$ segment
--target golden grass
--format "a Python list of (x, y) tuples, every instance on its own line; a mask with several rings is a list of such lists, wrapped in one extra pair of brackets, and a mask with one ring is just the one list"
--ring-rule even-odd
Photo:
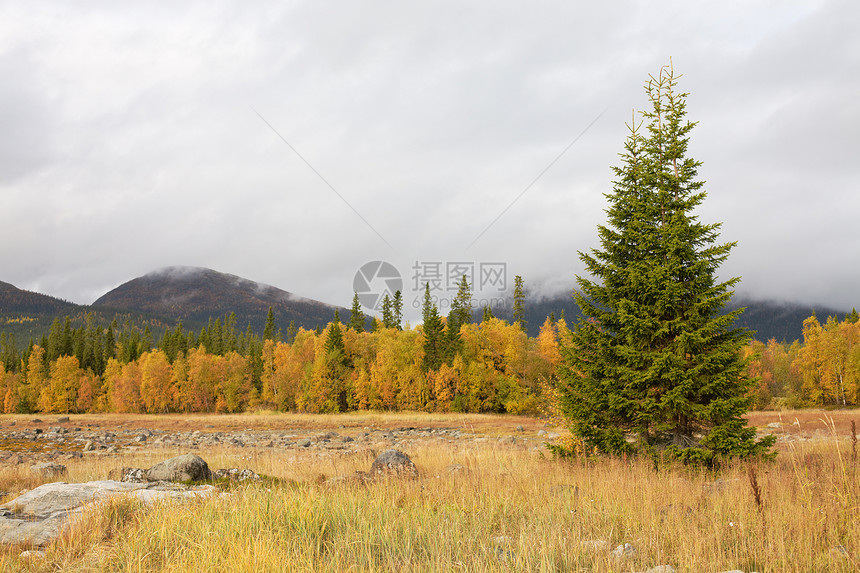
[[(94, 509), (67, 536), (47, 548), (44, 559), (21, 559), (15, 551), (0, 555), (0, 571), (139, 572), (233, 571), (429, 571), (642, 571), (666, 563), (678, 571), (701, 572), (733, 570), (775, 572), (857, 571), (860, 564), (860, 494), (851, 444), (844, 433), (825, 440), (789, 443), (773, 463), (737, 463), (714, 473), (679, 467), (654, 468), (649, 460), (602, 459), (557, 462), (529, 449), (468, 440), (445, 444), (427, 441), (408, 451), (422, 474), (416, 480), (388, 480), (367, 485), (351, 482), (327, 484), (317, 476), (346, 476), (371, 465), (370, 451), (347, 456), (319, 457), (312, 452), (207, 450), (200, 453), (214, 467), (246, 467), (287, 480), (283, 485), (261, 484), (242, 486), (206, 500), (146, 507), (123, 499)], [(173, 453), (159, 450), (107, 461), (90, 459), (69, 465), (70, 482), (104, 478), (108, 464), (144, 467)], [(608, 550), (627, 542), (637, 549), (631, 558), (614, 560)], [(448, 472), (451, 463), (465, 466), (460, 472)], [(758, 484), (759, 503), (752, 483)]]

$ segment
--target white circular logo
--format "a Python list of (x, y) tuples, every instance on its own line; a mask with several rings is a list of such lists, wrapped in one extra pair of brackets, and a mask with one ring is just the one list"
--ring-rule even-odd
[(397, 269), (390, 263), (383, 261), (373, 261), (363, 264), (355, 275), (353, 284), (354, 292), (358, 294), (359, 300), (364, 307), (376, 311), (382, 311), (382, 302), (386, 294), (393, 300), (395, 292), (403, 290), (403, 281)]

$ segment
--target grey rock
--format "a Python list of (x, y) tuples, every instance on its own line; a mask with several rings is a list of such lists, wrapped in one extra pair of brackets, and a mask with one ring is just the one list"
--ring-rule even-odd
[(145, 476), (148, 481), (199, 481), (211, 479), (211, 472), (206, 462), (201, 458), (194, 454), (185, 454), (164, 461), (151, 467), (145, 472)]
[(248, 480), (257, 481), (262, 478), (255, 472), (249, 469), (245, 469), (241, 470), (237, 468), (227, 468), (225, 469), (219, 469), (212, 472), (213, 479), (228, 479), (240, 482)]
[(653, 567), (646, 570), (645, 573), (674, 573), (677, 571), (670, 565), (659, 565), (654, 567)]
[(418, 472), (416, 467), (409, 457), (404, 453), (396, 449), (389, 449), (379, 454), (372, 464), (369, 473), (372, 475), (394, 475), (412, 477), (417, 477)]
[(125, 483), (146, 483), (145, 470), (139, 468), (135, 468), (121, 467), (123, 468), (114, 469), (109, 472), (108, 477), (109, 480), (118, 481)]
[(83, 447), (83, 451), (86, 452), (90, 452), (95, 450), (96, 449), (95, 444), (91, 441), (87, 441)]
[(57, 419), (57, 423), (68, 423), (70, 420), (70, 418), (68, 417), (61, 417)]
[(43, 463), (35, 464), (30, 468), (33, 472), (38, 474), (47, 479), (52, 479), (64, 476), (67, 474), (67, 469), (65, 465), (59, 464), (52, 462), (45, 462)]
[(0, 507), (0, 544), (26, 544), (41, 546), (57, 538), (62, 532), (70, 516), (79, 514), (87, 504), (119, 495), (130, 496), (147, 503), (168, 499), (177, 499), (210, 495), (216, 491), (213, 486), (199, 486), (195, 488), (178, 488), (155, 484), (136, 484), (113, 481), (98, 481), (76, 484), (58, 482), (42, 485), (22, 495)]
[(624, 543), (623, 545), (619, 545), (609, 553), (613, 558), (617, 559), (632, 558), (636, 553), (636, 549), (632, 545), (628, 543)]
[(41, 559), (45, 557), (45, 552), (40, 550), (26, 550), (19, 554), (19, 557), (25, 559)]
[(310, 446), (311, 444), (311, 440), (307, 438), (303, 438), (305, 439), (298, 440), (296, 443), (297, 446), (306, 448)]

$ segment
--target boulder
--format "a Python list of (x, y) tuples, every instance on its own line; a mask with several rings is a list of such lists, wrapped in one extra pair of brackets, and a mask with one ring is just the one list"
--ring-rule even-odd
[(148, 503), (166, 499), (177, 499), (210, 495), (216, 491), (212, 485), (178, 489), (174, 486), (127, 483), (108, 480), (74, 484), (59, 482), (42, 485), (0, 506), (0, 544), (27, 544), (38, 546), (46, 544), (59, 536), (71, 516), (80, 514), (85, 506), (94, 502), (118, 496), (129, 496)]
[(395, 449), (389, 449), (379, 454), (372, 464), (369, 473), (372, 475), (394, 475), (410, 477), (417, 477), (417, 468), (408, 456), (404, 453)]
[(194, 454), (185, 454), (164, 461), (149, 468), (145, 473), (145, 478), (149, 481), (173, 481), (173, 482), (210, 480), (212, 477), (208, 464), (201, 458)]

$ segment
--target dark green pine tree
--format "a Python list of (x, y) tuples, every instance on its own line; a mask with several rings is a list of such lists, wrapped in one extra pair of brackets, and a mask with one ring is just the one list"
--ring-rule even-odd
[(751, 336), (733, 325), (742, 310), (721, 314), (740, 278), (719, 282), (716, 273), (735, 243), (717, 243), (719, 224), (702, 224), (693, 213), (706, 197), (696, 173), (701, 163), (686, 156), (689, 134), (695, 124), (684, 119), (686, 94), (677, 92), (677, 79), (671, 67), (665, 67), (645, 85), (652, 109), (641, 114), (648, 126), (645, 136), (633, 120), (612, 191), (608, 194), (607, 225), (598, 227), (601, 248), (579, 254), (593, 280), (577, 277), (579, 289), (574, 295), (583, 315), (572, 331), (572, 344), (562, 349), (566, 361), (561, 370), (562, 408), (574, 433), (606, 453), (647, 452), (655, 456), (663, 452), (684, 461), (714, 465), (724, 458), (766, 454), (773, 442), (769, 439), (757, 441), (742, 417), (751, 403), (747, 396), (751, 383), (738, 352)]
[(852, 324), (857, 323), (860, 319), (860, 314), (858, 314), (856, 308), (852, 308), (852, 312), (845, 314), (844, 321)]
[(394, 327), (402, 331), (403, 311), (403, 299), (401, 291), (397, 290), (394, 295), (392, 302), (392, 308), (391, 308)]
[(481, 322), (487, 321), (493, 318), (495, 318), (494, 317), (490, 304), (489, 303), (483, 307), (482, 317)]
[(446, 360), (450, 362), (461, 349), (460, 329), (462, 325), (471, 323), (472, 299), (472, 292), (466, 275), (463, 275), (461, 281), (457, 282), (458, 288), (457, 294), (452, 300), (450, 309), (447, 319), (447, 345)]
[(291, 320), (288, 326), (286, 334), (286, 342), (290, 344), (294, 342), (298, 329), (296, 328), (295, 321)]
[(520, 275), (516, 275), (514, 283), (513, 305), (512, 322), (520, 327), (525, 332), (527, 323), (525, 317), (525, 296), (523, 279)]
[(389, 296), (387, 292), (383, 297), (382, 304), (382, 321), (383, 325), (387, 328), (394, 328), (394, 316), (392, 308), (391, 298)]
[(352, 303), (349, 325), (350, 328), (357, 332), (363, 332), (366, 317), (361, 309), (361, 305), (358, 294), (354, 292), (354, 297)]
[(274, 340), (275, 338), (276, 327), (273, 310), (273, 306), (269, 306), (268, 312), (264, 327), (263, 336), (263, 340)]
[(433, 302), (430, 292), (429, 283), (426, 283), (422, 312), (423, 320), (424, 348), (423, 368), (425, 371), (438, 369), (444, 361), (444, 326), (436, 306)]

